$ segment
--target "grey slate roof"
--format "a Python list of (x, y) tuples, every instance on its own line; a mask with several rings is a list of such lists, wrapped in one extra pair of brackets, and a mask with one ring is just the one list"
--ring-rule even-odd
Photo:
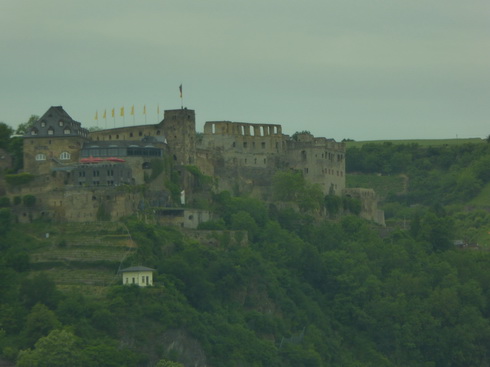
[(87, 129), (81, 127), (81, 123), (72, 119), (61, 106), (51, 106), (48, 110), (38, 121), (36, 121), (32, 127), (26, 131), (25, 137), (61, 137), (80, 136), (88, 138), (89, 132)]
[(134, 267), (130, 267), (120, 270), (119, 273), (130, 272), (151, 271), (154, 272), (157, 270), (155, 269), (154, 269), (142, 266), (132, 266)]

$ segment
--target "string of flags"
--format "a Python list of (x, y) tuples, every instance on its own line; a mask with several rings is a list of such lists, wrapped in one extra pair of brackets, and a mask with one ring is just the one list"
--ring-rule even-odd
[[(127, 111), (124, 106), (123, 106), (119, 108), (119, 112), (118, 113), (116, 108), (108, 109), (104, 109), (102, 113), (101, 114), (101, 119), (106, 119), (109, 117), (115, 118), (116, 116), (124, 117), (127, 115)], [(133, 104), (130, 108), (129, 113), (130, 116), (135, 116), (135, 107)], [(143, 115), (147, 115), (147, 108), (145, 104), (141, 109)], [(95, 113), (94, 119), (95, 121), (99, 120), (99, 113), (98, 109)], [(156, 109), (156, 113), (159, 117), (160, 113), (160, 106), (158, 105)]]
[[(111, 109), (104, 109), (102, 114), (102, 118), (106, 123), (107, 126), (108, 111), (110, 112), (110, 116), (113, 120), (115, 126), (116, 120), (116, 114), (117, 108), (113, 108)], [(123, 121), (125, 124), (125, 106), (120, 107), (118, 116), (123, 117)], [(147, 107), (145, 103), (140, 110), (145, 117), (145, 124), (147, 121)], [(134, 124), (135, 120), (135, 105), (132, 105), (130, 109), (129, 115), (132, 116), (133, 122)], [(179, 89), (179, 93), (181, 101), (181, 106), (183, 106), (183, 88), (181, 83)], [(157, 117), (158, 123), (160, 119), (160, 107), (158, 103), (156, 110)], [(98, 122), (99, 120), (99, 113), (98, 109), (95, 113), (94, 120)]]

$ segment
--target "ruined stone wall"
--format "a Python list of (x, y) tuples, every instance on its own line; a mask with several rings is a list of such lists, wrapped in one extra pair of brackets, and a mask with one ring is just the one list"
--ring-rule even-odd
[(219, 188), (228, 190), (244, 192), (258, 190), (265, 196), (266, 186), (270, 186), (272, 177), (276, 170), (292, 168), (301, 171), (309, 182), (320, 185), (322, 190), (326, 195), (332, 188), (339, 196), (345, 185), (345, 144), (322, 138), (316, 138), (308, 133), (296, 135), (294, 139), (282, 134), (282, 129), (280, 125), (238, 123), (226, 121), (212, 121), (205, 124), (203, 137), (199, 147), (204, 152), (214, 152), (220, 157), (214, 161), (214, 174), (220, 178)]
[(335, 194), (340, 195), (345, 186), (345, 145), (325, 138), (316, 138), (309, 134), (300, 134), (297, 140), (291, 139), (287, 141), (287, 150), (286, 159), (290, 167), (302, 171), (304, 176), (309, 182), (320, 185), (324, 194), (328, 194), (332, 189)]
[(377, 195), (373, 189), (361, 188), (347, 188), (343, 190), (343, 195), (351, 197), (360, 200), (361, 204), (361, 211), (360, 215), (361, 217), (379, 224), (385, 226), (384, 216), (384, 212), (377, 207), (378, 201)]

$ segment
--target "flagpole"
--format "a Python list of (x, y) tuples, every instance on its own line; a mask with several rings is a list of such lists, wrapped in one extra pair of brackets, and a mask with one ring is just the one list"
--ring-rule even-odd
[(180, 94), (181, 104), (181, 109), (183, 109), (183, 98), (182, 87), (182, 83), (179, 87)]

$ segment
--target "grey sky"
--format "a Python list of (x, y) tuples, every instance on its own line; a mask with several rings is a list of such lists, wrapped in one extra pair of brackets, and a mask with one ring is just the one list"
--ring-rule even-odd
[[(147, 123), (158, 121), (157, 110), (180, 108), (179, 85), (183, 84), (184, 106), (196, 110), (198, 131), (206, 121), (217, 120), (282, 124), (285, 134), (307, 129), (317, 136), (360, 140), (426, 138), (487, 137), (490, 133), (490, 2), (486, 0), (467, 1), (455, 0), (357, 0), (246, 0), (167, 0), (70, 1), (64, 0), (0, 0), (0, 120), (13, 126), (26, 121), (31, 114), (42, 115), (51, 105), (62, 105), (71, 116), (87, 127), (97, 125), (93, 115), (98, 111), (99, 125), (104, 127), (103, 112), (108, 111), (107, 127), (114, 126), (110, 111), (125, 106), (125, 125), (132, 124), (131, 105), (135, 106), (135, 123), (144, 123), (143, 106), (147, 108)], [(116, 126), (123, 126), (123, 118), (117, 115)]]

